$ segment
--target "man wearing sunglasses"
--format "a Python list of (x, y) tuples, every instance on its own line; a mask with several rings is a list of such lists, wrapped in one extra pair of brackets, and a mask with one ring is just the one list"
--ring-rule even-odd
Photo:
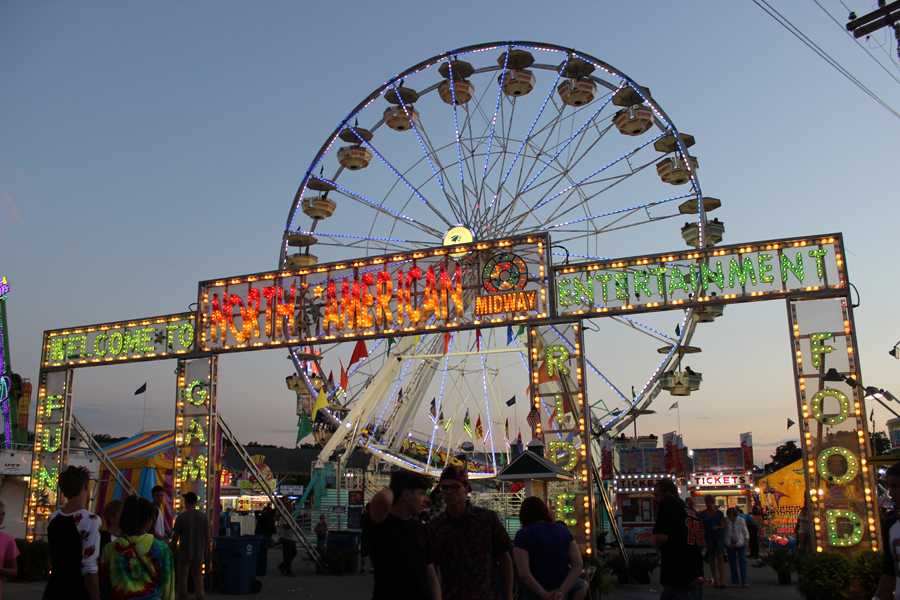
[(471, 505), (467, 497), (471, 490), (466, 470), (456, 466), (447, 466), (441, 474), (438, 487), (446, 509), (430, 521), (428, 525), (435, 564), (438, 568), (443, 600), (494, 600), (499, 595), (502, 600), (512, 600), (513, 574), (510, 538), (495, 512)]

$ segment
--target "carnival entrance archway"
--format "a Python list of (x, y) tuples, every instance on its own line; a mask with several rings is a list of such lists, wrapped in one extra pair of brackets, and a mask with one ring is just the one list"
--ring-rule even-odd
[[(677, 370), (679, 350), (688, 344), (696, 323), (714, 318), (725, 304), (781, 299), (787, 302), (799, 410), (819, 549), (879, 547), (867, 452), (863, 397), (857, 388), (825, 380), (829, 369), (860, 380), (841, 236), (830, 234), (717, 247), (724, 227), (705, 216), (720, 203), (700, 193), (695, 159), (686, 152), (694, 139), (677, 130), (645, 89), (609, 65), (587, 55), (551, 45), (515, 42), (465, 48), (432, 58), (398, 75), (365, 99), (336, 129), (313, 160), (295, 197), (282, 241), (281, 269), (200, 282), (197, 312), (45, 332), (27, 525), (32, 538), (57, 501), (55, 476), (64, 462), (73, 404), (72, 381), (76, 368), (138, 360), (178, 359), (175, 432), (178, 491), (192, 490), (215, 506), (216, 374), (218, 354), (279, 347), (290, 348), (299, 374), (292, 384), (305, 399), (311, 417), (323, 419), (334, 432), (320, 455), (327, 460), (335, 449), (362, 446), (383, 460), (406, 468), (434, 474), (447, 460), (432, 434), (417, 453), (402, 445), (436, 367), (417, 368), (406, 385), (405, 357), (446, 356), (455, 335), (499, 328), (523, 328), (532, 436), (544, 440), (551, 459), (573, 476), (551, 499), (558, 518), (566, 522), (586, 553), (593, 553), (598, 465), (591, 439), (621, 430), (665, 386), (692, 389), (692, 374)], [(624, 404), (592, 411), (585, 385), (584, 319), (615, 320), (676, 310), (677, 336), (634, 397), (619, 393)], [(312, 375), (321, 358), (317, 348), (358, 340), (386, 340), (400, 361), (387, 360), (352, 403), (341, 398), (347, 390)], [(692, 250), (600, 260), (597, 236), (626, 227), (648, 225), (681, 213), (696, 215), (680, 232)], [(597, 210), (596, 197), (654, 165), (664, 185), (690, 184), (686, 195)], [(374, 157), (411, 196), (404, 202), (375, 201), (338, 180), (343, 173), (365, 170)], [(435, 196), (410, 181), (412, 167), (394, 165), (388, 152), (395, 140), (376, 146), (373, 133), (383, 125), (407, 135), (424, 154), (417, 162)], [(337, 207), (329, 192), (374, 212), (368, 235), (352, 236), (318, 229)], [(535, 70), (550, 71), (549, 90), (517, 143), (503, 109), (534, 90)], [(619, 159), (587, 162), (577, 174), (578, 159), (600, 144), (614, 127), (629, 140), (656, 127), (659, 136), (631, 145)], [(449, 109), (448, 146), (434, 146), (423, 123), (424, 105), (416, 102), (432, 90)], [(468, 104), (476, 98), (473, 77), (483, 73), (496, 83), (496, 107), (485, 113), (484, 135), (473, 135)], [(570, 124), (572, 133), (538, 149), (532, 147), (534, 130), (557, 129), (562, 121)], [(315, 244), (342, 244), (346, 259), (321, 265), (309, 249)], [(364, 110), (382, 95), (389, 106), (370, 129), (357, 124)], [(504, 187), (515, 163), (528, 155), (532, 169), (510, 190)], [(440, 80), (417, 91), (405, 86), (410, 78), (435, 68)], [(501, 51), (497, 65), (476, 67), (459, 57)], [(326, 177), (323, 166), (338, 138), (350, 144), (337, 150), (338, 170)], [(476, 476), (490, 477), (498, 471), (494, 446)], [(651, 145), (666, 156), (637, 164), (638, 153)], [(652, 209), (682, 199), (675, 215), (654, 216)], [(609, 104), (622, 106), (602, 129), (596, 120)], [(558, 115), (547, 125), (539, 123), (551, 97)], [(441, 405), (434, 396), (431, 431), (437, 431)], [(538, 52), (558, 55), (559, 65), (535, 61)], [(570, 159), (547, 177), (541, 177), (562, 155)], [(378, 219), (388, 219), (387, 235), (374, 235)], [(452, 221), (435, 206), (439, 196), (449, 209)], [(573, 119), (582, 110), (591, 115), (582, 127)], [(573, 247), (586, 239), (588, 254), (576, 254)], [(633, 193), (658, 199), (641, 184)], [(487, 413), (487, 443), (496, 420)], [(298, 208), (314, 221), (301, 227)], [(618, 164), (625, 172), (599, 174)], [(498, 177), (496, 187), (486, 181), (490, 172)], [(610, 90), (604, 97), (596, 93), (598, 84)]]

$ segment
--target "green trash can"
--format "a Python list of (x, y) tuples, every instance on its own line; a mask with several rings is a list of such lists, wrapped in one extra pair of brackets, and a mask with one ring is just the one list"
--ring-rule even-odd
[(239, 537), (215, 537), (215, 567), (217, 587), (223, 594), (248, 594), (253, 593), (258, 559), (257, 554), (257, 543), (252, 540), (253, 536), (243, 536)]

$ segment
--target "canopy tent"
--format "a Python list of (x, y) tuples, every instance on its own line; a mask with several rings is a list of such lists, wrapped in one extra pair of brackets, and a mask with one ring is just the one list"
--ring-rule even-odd
[[(129, 481), (139, 495), (148, 499), (152, 499), (151, 493), (154, 486), (159, 485), (164, 486), (170, 497), (173, 489), (174, 441), (174, 431), (168, 430), (143, 432), (124, 440), (105, 446), (104, 450), (116, 466)], [(122, 487), (109, 471), (101, 466), (97, 494), (96, 512), (101, 513), (106, 503), (114, 499), (122, 499), (124, 495)], [(172, 512), (170, 503), (167, 512)]]

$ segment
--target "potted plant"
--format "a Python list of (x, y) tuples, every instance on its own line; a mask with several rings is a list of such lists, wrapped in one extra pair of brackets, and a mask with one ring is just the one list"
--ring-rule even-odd
[(792, 582), (791, 572), (794, 567), (794, 554), (786, 548), (777, 548), (770, 552), (765, 562), (776, 571), (778, 583), (780, 585), (790, 585)]
[(843, 555), (835, 553), (815, 553), (804, 557), (796, 562), (798, 574), (798, 589), (807, 600), (850, 600), (856, 596), (851, 594), (851, 560)]
[(765, 563), (773, 568), (776, 572), (779, 585), (791, 585), (791, 573), (795, 566), (795, 555), (787, 537), (776, 535), (772, 535), (769, 539), (769, 554), (764, 560)]
[(864, 551), (851, 558), (849, 568), (851, 582), (849, 592), (849, 597), (855, 600), (868, 600), (873, 597), (877, 589), (881, 573), (882, 559), (879, 553)]

